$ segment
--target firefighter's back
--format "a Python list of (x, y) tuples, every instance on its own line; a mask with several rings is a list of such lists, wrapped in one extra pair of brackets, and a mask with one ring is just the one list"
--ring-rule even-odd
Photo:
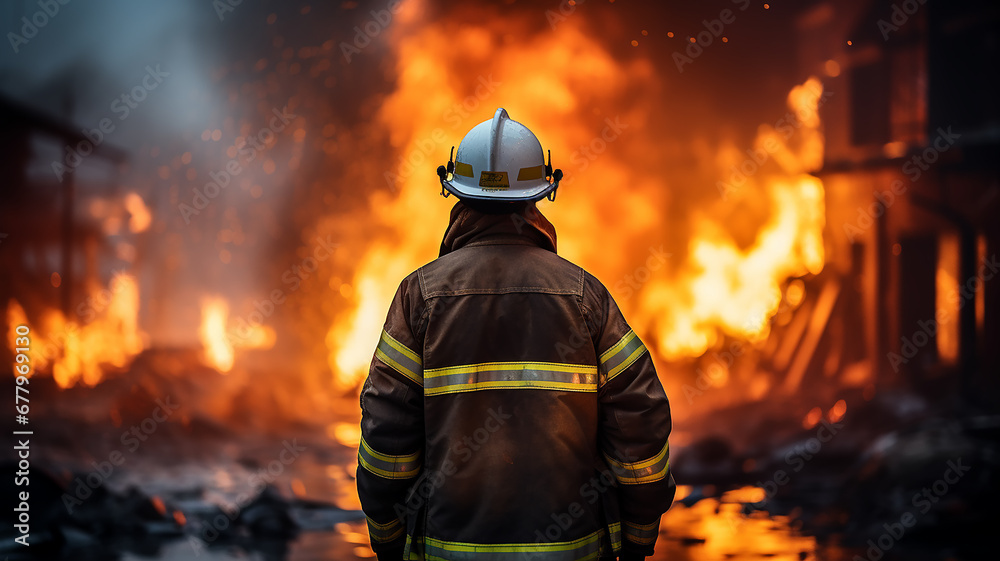
[(480, 244), (473, 243), (438, 259), (417, 271), (426, 307), (423, 358), (425, 453), (424, 526), (426, 553), (433, 556), (436, 549), (451, 550), (457, 544), (538, 544), (542, 547), (579, 547), (582, 553), (597, 551), (602, 534), (600, 519), (597, 440), (598, 420), (598, 362), (582, 304), (585, 271), (544, 248), (511, 240), (494, 240)]

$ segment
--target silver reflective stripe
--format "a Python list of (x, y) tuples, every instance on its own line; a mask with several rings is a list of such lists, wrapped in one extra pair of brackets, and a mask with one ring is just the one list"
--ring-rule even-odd
[(598, 531), (577, 540), (563, 542), (499, 544), (479, 544), (445, 541), (432, 538), (424, 538), (424, 559), (431, 561), (439, 560), (456, 561), (507, 561), (511, 559), (530, 559), (540, 561), (573, 561), (598, 559), (601, 552), (601, 540), (605, 531)]
[(493, 362), (425, 370), (423, 374), (425, 396), (495, 389), (540, 389), (582, 392), (594, 392), (597, 388), (597, 366), (539, 362)]
[(628, 541), (641, 545), (650, 545), (654, 544), (658, 536), (659, 526), (659, 520), (650, 524), (637, 524), (626, 521), (622, 522), (622, 527), (625, 536)]
[(375, 354), (381, 361), (417, 384), (422, 384), (422, 361), (419, 355), (395, 339), (383, 329)]
[(620, 462), (607, 453), (604, 453), (605, 458), (620, 484), (633, 485), (658, 481), (666, 477), (669, 471), (669, 445), (667, 441), (659, 453), (650, 458), (637, 462)]
[(645, 347), (634, 331), (630, 331), (600, 356), (601, 371), (604, 384), (633, 363), (647, 351)]

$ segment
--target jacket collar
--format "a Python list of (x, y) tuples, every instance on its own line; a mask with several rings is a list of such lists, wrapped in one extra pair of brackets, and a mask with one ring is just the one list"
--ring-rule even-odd
[(541, 214), (533, 203), (521, 208), (521, 212), (498, 214), (488, 214), (474, 209), (458, 201), (451, 211), (450, 221), (442, 242), (439, 257), (466, 246), (485, 245), (533, 245), (556, 253), (556, 234), (554, 226)]

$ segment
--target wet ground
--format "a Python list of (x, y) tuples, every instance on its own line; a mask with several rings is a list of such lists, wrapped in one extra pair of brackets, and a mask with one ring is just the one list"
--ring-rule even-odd
[[(359, 433), (356, 397), (346, 396), (323, 423), (282, 424), (260, 417), (251, 406), (233, 409), (248, 413), (220, 418), (182, 409), (167, 421), (153, 425), (140, 443), (123, 437), (123, 430), (145, 423), (167, 390), (157, 386), (169, 379), (140, 384), (103, 385), (84, 395), (66, 392), (38, 417), (32, 454), (32, 539), (48, 549), (42, 558), (57, 560), (245, 561), (351, 560), (373, 558), (354, 480)], [(775, 440), (754, 456), (727, 449), (716, 439), (695, 440), (678, 432), (678, 457), (671, 459), (681, 483), (675, 503), (662, 520), (655, 559), (714, 561), (754, 559), (847, 561), (952, 560), (979, 559), (984, 546), (957, 535), (987, 535), (983, 504), (994, 504), (995, 443), (1000, 420), (974, 423), (961, 430), (953, 421), (877, 439), (879, 453), (862, 454), (864, 443), (874, 441), (858, 427), (872, 427), (869, 417), (855, 411), (857, 426), (848, 414), (842, 434), (799, 472), (787, 464), (786, 449), (811, 438), (815, 428)], [(866, 540), (879, 538), (885, 521), (899, 520), (915, 491), (933, 482), (950, 458), (965, 458), (975, 469), (930, 512), (904, 540), (869, 554)], [(771, 497), (750, 482), (771, 480), (777, 467), (795, 472), (791, 481)], [(65, 493), (78, 493), (79, 479), (97, 479), (98, 485), (67, 515)], [(0, 551), (12, 561), (37, 558), (14, 548)], [(124, 460), (107, 474), (96, 475), (117, 452)], [(754, 412), (754, 418), (773, 436), (777, 431)], [(757, 442), (750, 435), (737, 437), (734, 441)], [(967, 551), (958, 551), (952, 543), (964, 543)], [(181, 393), (181, 404), (195, 401)], [(728, 487), (715, 486), (728, 476)], [(930, 466), (926, 473), (913, 467)]]
[[(802, 535), (793, 528), (794, 522), (783, 516), (770, 517), (759, 513), (751, 516), (744, 516), (741, 500), (756, 495), (753, 487), (726, 494), (720, 499), (703, 499), (689, 508), (678, 502), (663, 518), (655, 560), (686, 560), (719, 561), (772, 559), (794, 561), (809, 559), (837, 560), (846, 558), (846, 552), (836, 547), (826, 546), (818, 549), (816, 538)], [(261, 543), (261, 550), (247, 550), (241, 547), (202, 549), (200, 545), (193, 546), (189, 540), (179, 540), (166, 544), (154, 559), (165, 561), (189, 560), (197, 553), (197, 558), (209, 561), (243, 561), (247, 559), (301, 561), (328, 561), (373, 559), (374, 555), (370, 548), (365, 523), (361, 520), (338, 523), (329, 531), (306, 532), (285, 546), (277, 544), (270, 551)], [(136, 555), (126, 555), (122, 559), (133, 560), (150, 559)], [(681, 494), (689, 490), (682, 488)]]
[[(177, 521), (176, 530), (162, 531), (155, 513), (145, 529), (123, 531), (94, 541), (78, 540), (76, 549), (63, 550), (59, 558), (176, 561), (195, 559), (210, 561), (339, 561), (355, 559), (373, 559), (353, 477), (358, 434), (356, 420), (346, 418), (329, 426), (325, 435), (293, 430), (267, 438), (225, 438), (192, 456), (193, 450), (207, 445), (187, 443), (188, 450), (170, 452), (173, 435), (155, 435), (103, 483), (110, 496), (125, 496), (137, 489), (162, 509), (163, 519)], [(817, 546), (817, 540), (796, 530), (801, 525), (794, 519), (746, 509), (743, 504), (760, 500), (764, 492), (754, 487), (745, 487), (691, 502), (691, 494), (700, 495), (705, 489), (680, 485), (674, 506), (663, 518), (655, 559), (686, 560), (717, 560), (766, 559), (791, 560), (848, 558), (838, 547)], [(257, 502), (249, 499), (262, 481), (269, 484), (274, 503), (266, 503), (244, 525), (251, 529), (235, 532), (222, 514), (238, 506), (245, 516)], [(53, 475), (71, 483), (70, 477), (89, 474), (85, 463)], [(89, 445), (91, 458), (99, 462), (109, 453), (97, 443)], [(285, 534), (283, 518), (274, 514), (287, 512), (299, 529)], [(282, 450), (303, 449), (290, 461), (282, 463)], [(85, 499), (84, 507), (94, 506), (96, 499)], [(114, 517), (132, 516), (127, 512)]]

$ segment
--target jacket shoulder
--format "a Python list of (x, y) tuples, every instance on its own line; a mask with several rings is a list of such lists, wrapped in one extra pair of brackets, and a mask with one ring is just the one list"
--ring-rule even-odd
[(438, 258), (417, 270), (418, 281), (425, 298), (450, 295), (475, 294), (498, 294), (524, 292), (534, 292), (583, 296), (585, 270), (549, 250), (532, 246), (508, 245), (485, 245), (460, 249)]

